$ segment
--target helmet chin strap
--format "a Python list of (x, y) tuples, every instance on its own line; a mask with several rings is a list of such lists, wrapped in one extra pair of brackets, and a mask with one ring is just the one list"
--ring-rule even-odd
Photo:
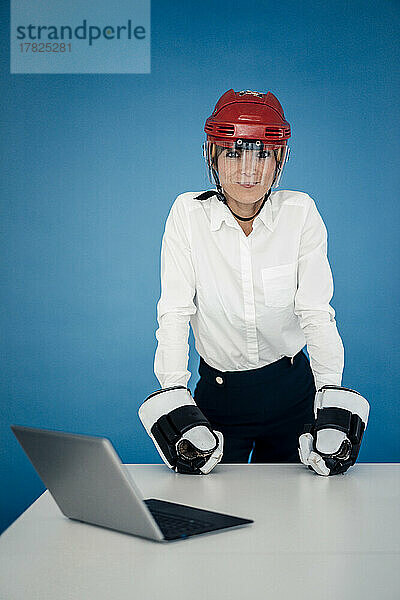
[(274, 178), (270, 188), (268, 192), (266, 193), (260, 206), (256, 213), (250, 217), (243, 217), (238, 215), (230, 208), (228, 204), (221, 185), (219, 179), (217, 171), (212, 167), (212, 174), (215, 181), (218, 193), (216, 194), (219, 200), (226, 204), (231, 213), (238, 219), (245, 222), (253, 220), (260, 212), (271, 193), (273, 185), (276, 179), (278, 169), (277, 164), (275, 168)]
[(229, 206), (226, 202), (225, 202), (228, 207), (228, 208), (233, 215), (238, 219), (245, 222), (253, 220), (260, 212), (262, 209), (265, 203), (270, 195), (271, 191), (271, 187), (267, 193), (266, 193), (260, 206), (256, 213), (253, 216), (249, 217), (243, 217), (236, 214)]

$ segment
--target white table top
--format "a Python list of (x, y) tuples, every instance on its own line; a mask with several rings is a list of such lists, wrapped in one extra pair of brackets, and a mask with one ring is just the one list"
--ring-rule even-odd
[(400, 464), (357, 464), (344, 475), (325, 478), (317, 475), (299, 464), (218, 465), (208, 476), (177, 475), (163, 465), (128, 465), (145, 498), (155, 497), (254, 519), (255, 523), (243, 528), (163, 544), (69, 520), (61, 514), (47, 491), (0, 537), (0, 598), (6, 600), (146, 599), (203, 600), (276, 598), (280, 600), (333, 600), (362, 599), (397, 600), (400, 595)]

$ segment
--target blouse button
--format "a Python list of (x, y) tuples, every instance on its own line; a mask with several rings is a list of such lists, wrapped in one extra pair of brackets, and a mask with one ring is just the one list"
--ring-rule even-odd
[(216, 377), (216, 382), (219, 384), (223, 384), (223, 378), (219, 376)]

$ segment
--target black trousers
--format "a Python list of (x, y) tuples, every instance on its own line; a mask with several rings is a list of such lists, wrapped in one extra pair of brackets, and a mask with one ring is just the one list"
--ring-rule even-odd
[(194, 392), (194, 400), (208, 419), (214, 429), (222, 432), (224, 436), (224, 451), (222, 463), (247, 463), (251, 454), (251, 463), (286, 462), (300, 462), (298, 451), (298, 438), (305, 424), (313, 422), (314, 418), (313, 410), (315, 391), (314, 379), (308, 359), (301, 350), (292, 360), (286, 357), (262, 368), (244, 371), (219, 371), (211, 367), (201, 358), (199, 368), (200, 377)]

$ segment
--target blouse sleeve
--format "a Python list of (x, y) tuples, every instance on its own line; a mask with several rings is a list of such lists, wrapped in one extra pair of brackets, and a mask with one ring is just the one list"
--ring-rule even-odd
[(190, 316), (196, 312), (196, 306), (194, 302), (195, 290), (195, 275), (192, 262), (190, 243), (189, 221), (185, 212), (184, 199), (182, 194), (176, 200), (172, 206), (166, 222), (161, 249), (161, 294), (157, 307), (158, 328), (156, 332), (157, 345), (154, 362), (154, 372), (162, 388), (177, 385), (182, 385), (186, 387), (191, 374), (188, 370), (189, 347), (188, 342)]
[(326, 228), (313, 200), (309, 197), (310, 202), (301, 236), (298, 263), (298, 287), (295, 299), (295, 312), (298, 317), (305, 336), (312, 369), (317, 390), (324, 384), (341, 385), (342, 375), (344, 364), (344, 349), (342, 341), (337, 329), (334, 310), (330, 304), (333, 294), (333, 279), (327, 256), (327, 233)]

